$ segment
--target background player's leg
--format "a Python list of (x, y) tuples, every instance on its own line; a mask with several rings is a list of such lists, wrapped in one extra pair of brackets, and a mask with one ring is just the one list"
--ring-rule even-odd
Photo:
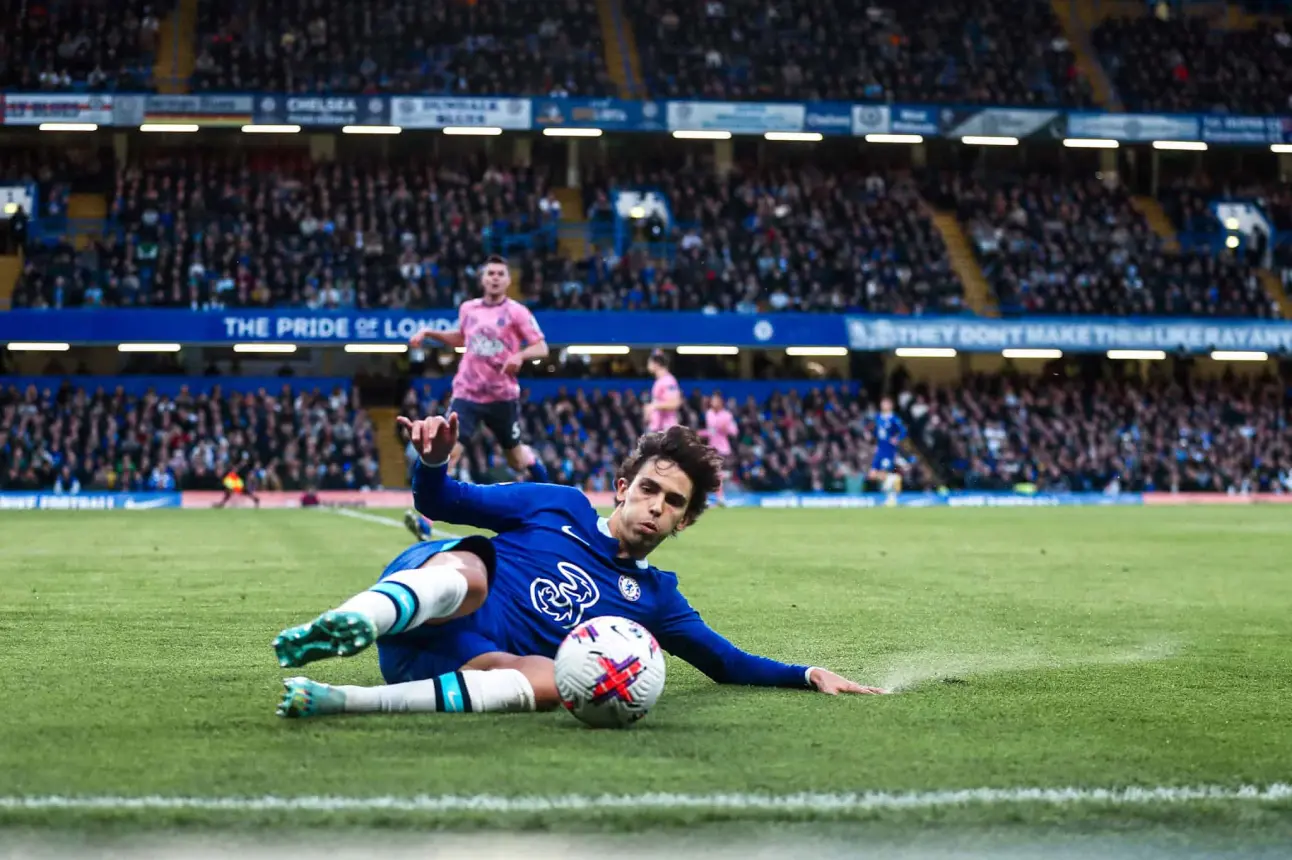
[(306, 717), (342, 713), (502, 713), (553, 709), (560, 704), (554, 678), (554, 661), (543, 657), (521, 657), (501, 652), (493, 652), (477, 657), (460, 670), (425, 680), (371, 687), (325, 685), (302, 677), (284, 680), (285, 692), (277, 712), (283, 717)]
[(490, 428), (503, 448), (506, 458), (511, 469), (521, 476), (527, 472), (531, 481), (542, 483), (550, 483), (550, 478), (545, 466), (535, 451), (529, 446), (522, 443), (520, 406), (516, 400), (494, 403), (489, 414)]

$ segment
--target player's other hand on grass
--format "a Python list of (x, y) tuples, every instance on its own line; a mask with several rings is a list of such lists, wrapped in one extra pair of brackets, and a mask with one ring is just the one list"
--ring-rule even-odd
[(850, 694), (884, 694), (889, 692), (881, 688), (862, 686), (837, 674), (824, 669), (814, 668), (811, 672), (809, 678), (815, 690), (829, 695)]
[(410, 441), (425, 463), (441, 463), (446, 462), (458, 441), (459, 429), (459, 421), (456, 412), (451, 412), (446, 416), (434, 416), (423, 419), (414, 420), (398, 415), (397, 422), (409, 432)]

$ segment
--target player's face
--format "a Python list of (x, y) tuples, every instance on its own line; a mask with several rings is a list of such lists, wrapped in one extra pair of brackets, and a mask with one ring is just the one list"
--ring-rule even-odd
[(693, 490), (692, 481), (675, 462), (656, 458), (645, 463), (631, 482), (620, 479), (616, 487), (616, 499), (620, 506), (618, 513), (620, 528), (617, 536), (634, 557), (643, 558), (667, 537), (686, 527), (685, 513)]
[(510, 273), (506, 265), (496, 263), (486, 264), (481, 274), (481, 284), (484, 295), (487, 299), (495, 300), (505, 297), (511, 282)]
[(881, 413), (885, 415), (891, 414), (893, 410), (893, 401), (889, 398), (885, 398), (881, 400), (880, 409)]
[(721, 411), (724, 406), (724, 400), (722, 396), (715, 394), (711, 399), (711, 409), (715, 411)]

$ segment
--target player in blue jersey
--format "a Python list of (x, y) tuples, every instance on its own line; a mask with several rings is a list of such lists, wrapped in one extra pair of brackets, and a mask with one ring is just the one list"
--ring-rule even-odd
[(875, 420), (874, 433), (876, 441), (876, 447), (868, 475), (869, 480), (881, 482), (881, 489), (887, 494), (886, 505), (895, 505), (897, 496), (902, 486), (901, 468), (905, 465), (899, 449), (900, 443), (906, 438), (907, 432), (902, 420), (893, 411), (894, 404), (891, 397), (882, 397), (880, 405), (880, 411)]
[(653, 567), (646, 558), (663, 540), (693, 524), (720, 483), (720, 457), (691, 430), (681, 426), (643, 436), (617, 473), (615, 511), (603, 518), (576, 488), (531, 483), (479, 486), (455, 481), (445, 467), (458, 435), (457, 414), (415, 421), (402, 419), (422, 457), (413, 479), (414, 507), (432, 519), (493, 530), (496, 536), (416, 543), (388, 565), (376, 585), (309, 623), (283, 631), (273, 642), (281, 666), (298, 667), (319, 659), (357, 654), (376, 642), (385, 687), (331, 686), (303, 678), (289, 678), (277, 713), (288, 718), (348, 712), (494, 712), (542, 710), (559, 706), (552, 659), (568, 631), (583, 620), (600, 615), (623, 615), (648, 627), (664, 648), (721, 683), (812, 689), (827, 693), (879, 693), (822, 668), (787, 664), (744, 652), (709, 628), (678, 590), (676, 575)]

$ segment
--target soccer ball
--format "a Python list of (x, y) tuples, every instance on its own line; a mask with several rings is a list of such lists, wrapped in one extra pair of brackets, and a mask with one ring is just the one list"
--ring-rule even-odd
[(555, 681), (564, 707), (583, 723), (596, 728), (625, 728), (643, 717), (657, 700), (665, 684), (665, 658), (653, 634), (634, 621), (615, 616), (602, 616), (580, 623), (566, 636), (555, 657)]

